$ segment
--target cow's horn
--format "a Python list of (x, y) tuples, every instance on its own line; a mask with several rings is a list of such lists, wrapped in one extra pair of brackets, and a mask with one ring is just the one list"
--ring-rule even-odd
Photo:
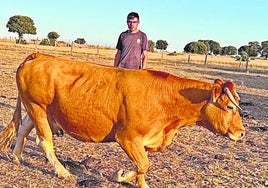
[(225, 86), (224, 91), (227, 95), (231, 101), (235, 106), (241, 110), (242, 110), (240, 106), (238, 105), (233, 96), (229, 89), (226, 87)]
[(238, 99), (239, 101), (240, 99), (240, 98), (237, 92), (235, 90), (235, 95)]

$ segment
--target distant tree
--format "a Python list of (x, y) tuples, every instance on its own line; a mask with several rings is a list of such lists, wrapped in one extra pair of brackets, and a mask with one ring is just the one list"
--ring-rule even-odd
[(260, 53), (261, 55), (262, 48), (259, 43), (260, 42), (255, 41), (253, 42), (249, 42), (248, 45), (241, 46), (238, 50), (238, 52), (241, 56), (241, 52), (244, 51), (248, 54), (249, 57), (255, 57), (259, 55)]
[(156, 49), (165, 50), (166, 50), (168, 45), (167, 41), (163, 40), (158, 40), (156, 43), (156, 47), (155, 45)]
[(10, 16), (8, 23), (6, 24), (6, 28), (7, 26), (9, 32), (11, 32), (18, 33), (18, 37), (19, 37), (18, 43), (20, 43), (22, 41), (24, 33), (25, 34), (31, 34), (35, 35), (37, 33), (36, 31), (36, 27), (34, 25), (34, 21), (29, 17), (20, 15), (16, 15), (11, 17)]
[(264, 57), (268, 58), (268, 41), (265, 41), (261, 42), (261, 56)]
[(198, 40), (198, 42), (202, 42), (206, 45), (207, 49), (207, 52), (210, 52), (210, 49), (209, 40)]
[(240, 55), (241, 53), (241, 60), (243, 61), (247, 61), (249, 58), (249, 56), (246, 51), (241, 51)]
[(148, 43), (149, 47), (149, 51), (152, 52), (154, 52), (155, 44), (156, 43), (151, 40), (149, 40)]
[(251, 57), (255, 57), (261, 54), (261, 44), (260, 46), (259, 42), (255, 41), (253, 42), (249, 42), (249, 50), (248, 55)]
[(226, 46), (224, 47), (222, 47), (221, 52), (220, 54), (223, 55), (228, 55), (228, 47)]
[(45, 38), (46, 39), (42, 39), (42, 42), (41, 40), (40, 45), (43, 45), (50, 46), (51, 44), (49, 39)]
[(49, 32), (47, 36), (51, 46), (56, 46), (56, 41), (60, 36), (57, 32), (53, 31), (52, 31), (50, 32)]
[(84, 38), (77, 38), (74, 42), (77, 44), (85, 44), (86, 42)]
[(189, 43), (184, 47), (184, 51), (190, 53), (202, 54), (206, 54), (207, 52), (207, 46), (202, 42), (191, 42)]
[(163, 50), (166, 50), (168, 45), (167, 41), (163, 40), (158, 40), (156, 43), (156, 47), (155, 45), (156, 49), (160, 49), (162, 51), (161, 58), (161, 62), (163, 62)]
[(261, 56), (267, 58), (268, 58), (268, 48), (267, 48), (263, 50), (262, 51)]
[(225, 46), (227, 47), (222, 47), (221, 49), (221, 53), (219, 54), (224, 55), (236, 55), (237, 53), (237, 48), (233, 46)]
[(60, 36), (57, 32), (53, 31), (51, 32), (49, 32), (47, 36), (49, 40), (57, 40)]
[(228, 46), (228, 55), (237, 55), (237, 48), (233, 46)]
[(221, 48), (220, 44), (218, 42), (211, 40), (209, 42), (210, 48), (210, 52), (211, 52), (216, 55), (220, 54)]
[(220, 54), (221, 48), (219, 43), (215, 41), (211, 40), (198, 40), (198, 42), (203, 42), (207, 47), (207, 53), (211, 53), (216, 54), (214, 55)]
[(249, 46), (248, 45), (244, 45), (242, 46), (238, 49), (238, 53), (240, 56), (242, 51), (243, 51), (247, 53), (248, 55), (249, 50)]
[(262, 50), (268, 49), (268, 41), (263, 41), (262, 43), (261, 41), (261, 46)]

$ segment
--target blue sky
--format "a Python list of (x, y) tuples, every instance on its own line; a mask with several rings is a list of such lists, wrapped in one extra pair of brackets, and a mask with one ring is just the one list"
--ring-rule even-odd
[(72, 41), (78, 38), (84, 38), (88, 44), (96, 44), (115, 47), (119, 34), (123, 31), (127, 29), (126, 21), (126, 17), (129, 12), (134, 11), (139, 13), (141, 22), (139, 28), (146, 33), (149, 40), (166, 40), (169, 44), (167, 50), (172, 51), (182, 52), (184, 47), (187, 43), (201, 39), (206, 40), (213, 40), (219, 42), (222, 47), (231, 45), (238, 48), (243, 45), (247, 45), (250, 41), (256, 41), (260, 42), (268, 40), (268, 0), (251, 0), (247, 1), (241, 0), (149, 0), (145, 1), (139, 0), (134, 1), (104, 0), (54, 0), (39, 1), (33, 0), (7, 0), (1, 2), (0, 15), (0, 37), (17, 37), (16, 33), (7, 32), (6, 24), (11, 16), (18, 15), (30, 16), (33, 20), (37, 29), (37, 35), (25, 35), (25, 38), (46, 38), (48, 33), (55, 30), (60, 36), (58, 40), (63, 40), (67, 42)]

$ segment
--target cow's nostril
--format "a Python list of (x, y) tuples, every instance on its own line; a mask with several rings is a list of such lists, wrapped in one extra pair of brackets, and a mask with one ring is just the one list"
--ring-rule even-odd
[(241, 132), (241, 137), (242, 139), (245, 135), (245, 132)]

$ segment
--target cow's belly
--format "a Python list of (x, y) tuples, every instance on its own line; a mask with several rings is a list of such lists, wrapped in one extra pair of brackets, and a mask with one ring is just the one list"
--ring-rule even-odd
[(111, 142), (115, 140), (114, 138), (113, 125), (113, 121), (102, 113), (96, 113), (92, 114), (88, 113), (74, 113), (74, 111), (67, 113), (62, 112), (64, 111), (58, 111), (53, 113), (54, 118), (60, 126), (66, 133), (75, 138), (81, 141), (86, 142)]

